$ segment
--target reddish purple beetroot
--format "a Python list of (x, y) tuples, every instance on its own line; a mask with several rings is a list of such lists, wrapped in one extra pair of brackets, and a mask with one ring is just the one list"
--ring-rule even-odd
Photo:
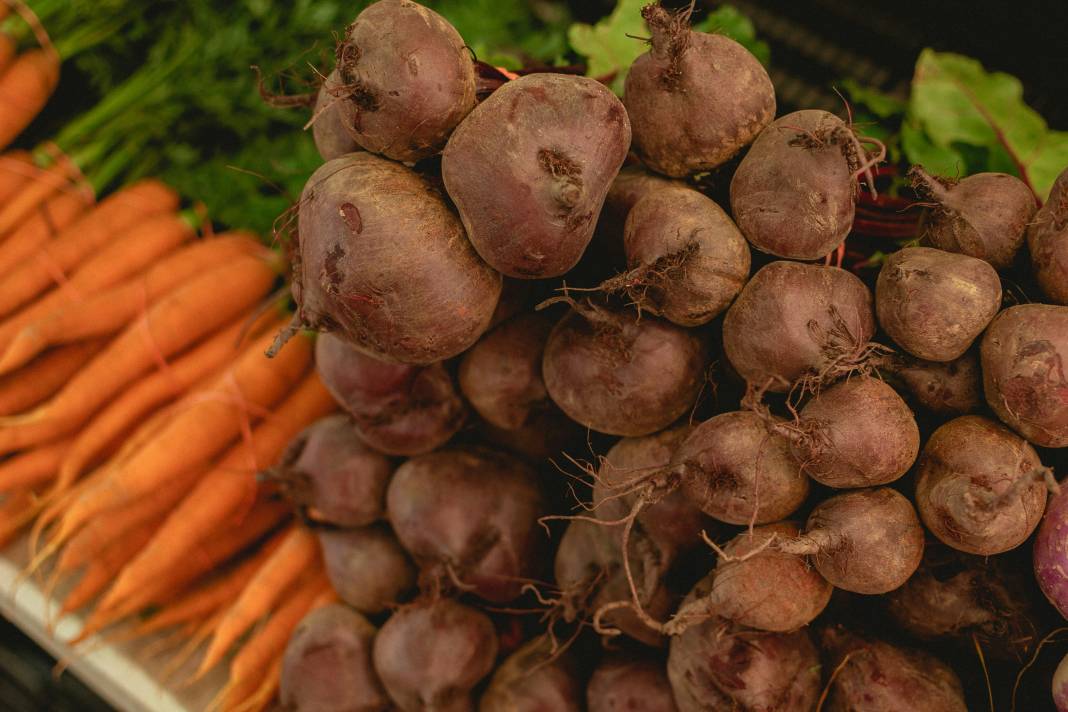
[(341, 81), (335, 68), (325, 79), (319, 90), (313, 112), (312, 134), (316, 147), (325, 162), (360, 149), (353, 136), (352, 131), (356, 108), (349, 102), (337, 95)]
[(982, 389), (982, 379), (977, 352), (975, 349), (950, 362), (934, 362), (906, 357), (890, 358), (882, 367), (898, 380), (918, 405), (934, 414), (954, 416), (963, 415), (977, 410), (983, 402)]
[(567, 652), (553, 651), (548, 637), (542, 636), (527, 643), (500, 664), (479, 704), (479, 712), (581, 712), (583, 689), (575, 659)]
[(635, 659), (628, 657), (611, 658), (601, 663), (594, 672), (587, 687), (586, 697), (588, 712), (678, 712), (663, 662), (646, 659)]
[(344, 602), (361, 612), (369, 614), (380, 613), (398, 604), (415, 586), (417, 572), (409, 558), (387, 526), (381, 524), (353, 529), (326, 529), (318, 532), (327, 574), (333, 588)]
[(1063, 616), (1068, 619), (1068, 538), (1068, 492), (1063, 490), (1060, 494), (1052, 497), (1035, 539), (1033, 555), (1035, 577), (1044, 595)]
[(1027, 237), (1034, 275), (1046, 297), (1054, 303), (1068, 305), (1068, 168), (1058, 176), (1045, 205), (1036, 214), (1027, 231)]

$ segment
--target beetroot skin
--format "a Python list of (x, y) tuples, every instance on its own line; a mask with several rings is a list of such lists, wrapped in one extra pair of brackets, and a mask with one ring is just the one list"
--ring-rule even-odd
[(498, 640), (493, 624), (489, 618), (475, 609), (448, 599), (417, 603), (397, 610), (383, 625), (374, 641), (373, 653), (374, 667), (390, 697), (401, 712), (469, 712), (473, 707), (470, 695), (472, 689), (492, 670), (498, 649)]
[(1063, 616), (1068, 619), (1068, 550), (1068, 488), (1062, 488), (1061, 493), (1050, 498), (1048, 509), (1041, 522), (1034, 545), (1033, 557), (1035, 577), (1044, 595)]
[(398, 161), (413, 162), (440, 152), (452, 131), (476, 105), (476, 82), (474, 64), (465, 42), (449, 22), (432, 10), (409, 0), (379, 0), (361, 12), (350, 26), (337, 52), (337, 69), (342, 85), (336, 92), (351, 105), (352, 118), (350, 127), (353, 138), (365, 149)]
[(610, 184), (624, 161), (631, 140), (630, 125), (623, 104), (603, 85), (590, 78), (540, 72), (507, 82), (476, 108), (458, 128), (443, 151), (442, 176), (476, 250), (492, 267), (511, 277), (536, 279), (561, 276), (577, 264), (590, 241)]
[(459, 581), (477, 595), (494, 603), (507, 602), (519, 596), (524, 583), (537, 575), (545, 547), (545, 537), (536, 520), (544, 514), (544, 503), (535, 472), (524, 463), (511, 456), (486, 450), (440, 450), (407, 461), (397, 469), (387, 493), (387, 512), (400, 542), (423, 568), (423, 575), (438, 582)]
[(1000, 419), (1031, 442), (1044, 447), (1057, 448), (1068, 446), (1068, 377), (1065, 373), (1065, 362), (1068, 358), (1068, 306), (1026, 304), (1005, 309), (991, 323), (982, 340), (980, 351), (985, 396), (987, 403)]
[(470, 347), (488, 327), (501, 291), (501, 277), (481, 260), (464, 236), (464, 227), (429, 181), (402, 165), (359, 151), (327, 162), (309, 178), (299, 203), (299, 246), (294, 256), (292, 290), (298, 305), (296, 323), (313, 329), (334, 332), (362, 350), (383, 359), (425, 365), (453, 356)]
[(978, 173), (957, 181), (929, 175), (918, 165), (909, 173), (920, 195), (937, 204), (926, 212), (921, 227), (922, 238), (934, 247), (983, 259), (999, 270), (1008, 268), (1025, 239), (1025, 232), (1037, 209), (1034, 193), (1019, 178), (1003, 173)]
[(338, 529), (321, 530), (318, 534), (327, 574), (333, 588), (344, 602), (361, 612), (369, 614), (380, 613), (396, 605), (416, 586), (416, 569), (388, 527), (382, 524), (346, 530)]
[(774, 117), (776, 107), (774, 89), (767, 73), (757, 59), (741, 45), (722, 34), (708, 34), (690, 30), (690, 12), (674, 13), (654, 2), (642, 9), (642, 13), (651, 34), (651, 49), (636, 59), (626, 75), (624, 101), (633, 126), (635, 150), (649, 167), (662, 174), (678, 177), (712, 169), (725, 163), (752, 141)]
[(1047, 202), (1037, 213), (1027, 231), (1027, 237), (1034, 275), (1046, 297), (1054, 303), (1068, 305), (1068, 168), (1059, 175), (1055, 182)]
[(765, 266), (751, 278), (727, 312), (723, 326), (724, 349), (732, 366), (749, 383), (776, 392), (786, 392), (802, 377), (824, 375), (829, 378), (847, 372), (862, 358), (875, 331), (871, 292), (857, 277), (842, 269), (777, 260)]
[(684, 182), (667, 178), (651, 172), (641, 165), (627, 165), (622, 168), (610, 186), (598, 220), (592, 245), (589, 251), (597, 256), (599, 263), (603, 263), (617, 269), (621, 269), (627, 264), (620, 238), (623, 233), (625, 222), (632, 208), (639, 200), (662, 189), (672, 187), (687, 187)]
[(371, 448), (390, 455), (416, 455), (434, 450), (449, 440), (464, 423), (466, 408), (449, 373), (441, 363), (420, 367), (382, 362), (362, 353), (349, 344), (330, 334), (321, 334), (316, 342), (316, 365), (324, 384), (341, 406), (350, 413), (360, 436)]
[(327, 76), (319, 90), (313, 112), (312, 134), (316, 147), (325, 162), (361, 149), (353, 137), (352, 131), (355, 115), (355, 106), (338, 96), (341, 82), (336, 69)]
[(527, 643), (501, 663), (494, 674), (489, 686), (479, 702), (479, 712), (582, 712), (583, 688), (574, 658), (568, 653), (553, 650), (548, 637), (542, 636)]
[(593, 673), (586, 689), (586, 695), (588, 712), (678, 712), (663, 662), (646, 659), (633, 659), (629, 656), (603, 661)]
[(977, 349), (973, 349), (954, 361), (948, 362), (934, 362), (906, 357), (891, 358), (883, 367), (911, 395), (914, 402), (922, 408), (934, 414), (944, 416), (955, 416), (967, 414), (978, 409), (983, 404), (982, 381)]

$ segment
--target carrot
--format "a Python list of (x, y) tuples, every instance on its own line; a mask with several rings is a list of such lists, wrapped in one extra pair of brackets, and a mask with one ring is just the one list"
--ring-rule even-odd
[(20, 488), (35, 488), (51, 479), (56, 473), (71, 443), (70, 439), (46, 444), (20, 454), (0, 463), (0, 491), (5, 492)]
[(7, 493), (0, 505), (0, 547), (6, 546), (32, 518), (33, 493), (28, 488)]
[(266, 250), (246, 234), (234, 234), (192, 244), (159, 261), (146, 272), (87, 299), (67, 305), (24, 327), (13, 339), (0, 359), (0, 374), (22, 365), (46, 347), (91, 337), (110, 334), (121, 329), (162, 297), (205, 270), (222, 264), (238, 255), (266, 254)]
[(170, 363), (167, 370), (150, 373), (99, 412), (75, 437), (72, 446), (60, 467), (55, 489), (57, 493), (64, 490), (82, 473), (86, 466), (94, 464), (110, 445), (122, 437), (144, 416), (182, 394), (229, 362), (237, 352), (243, 324), (239, 322), (219, 332)]
[(85, 571), (74, 588), (70, 591), (64, 599), (59, 613), (60, 617), (78, 610), (87, 604), (98, 594), (105, 589), (116, 573), (122, 569), (123, 565), (133, 557), (150, 537), (156, 528), (156, 522), (146, 522), (125, 536), (116, 540), (109, 546), (95, 555), (88, 563)]
[[(36, 208), (58, 191), (63, 190), (84, 190), (73, 186), (72, 181), (76, 179), (76, 173), (70, 161), (64, 157), (59, 158), (43, 168), (33, 164), (36, 174), (29, 180), (23, 182), (19, 189), (12, 194), (0, 208), (0, 234), (7, 234), (18, 225)], [(4, 119), (0, 115), (0, 123)]]
[(12, 196), (42, 170), (34, 164), (30, 153), (20, 150), (13, 150), (0, 155), (0, 204), (6, 203)]
[(61, 191), (36, 208), (32, 212), (0, 245), (0, 274), (7, 274), (20, 265), (44, 244), (53, 239), (57, 234), (83, 214), (91, 204), (91, 197), (80, 191)]
[(0, 75), (0, 148), (5, 147), (24, 130), (43, 108), (54, 90), (59, 78), (59, 57), (53, 49), (31, 49), (22, 53)]
[(211, 643), (195, 676), (200, 677), (219, 662), (231, 645), (258, 620), (270, 612), (289, 587), (306, 569), (316, 565), (320, 558), (318, 539), (304, 526), (294, 525), (275, 552), (263, 565), (240, 595), (226, 611), (215, 630)]
[(155, 366), (166, 369), (166, 358), (180, 351), (248, 310), (265, 295), (276, 275), (274, 267), (259, 257), (243, 257), (202, 275), (170, 294), (133, 323), (47, 403), (28, 414), (0, 421), (0, 452), (10, 452), (66, 434), (78, 427), (130, 383)]
[(106, 340), (97, 339), (51, 350), (17, 372), (0, 377), (0, 415), (8, 415), (20, 412), (39, 404), (55, 393), (65, 384), (106, 345)]
[[(7, 68), (16, 54), (17, 50), (17, 42), (9, 33), (0, 33), (0, 73)], [(3, 19), (3, 15), (6, 15), (6, 5), (0, 13), (0, 19)]]
[(227, 518), (239, 513), (243, 504), (254, 502), (259, 488), (255, 473), (276, 461), (290, 440), (310, 423), (334, 410), (336, 405), (314, 370), (297, 389), (277, 408), (276, 412), (254, 429), (248, 442), (243, 442), (236, 446), (205, 476), (170, 514), (160, 528), (159, 532), (139, 556), (126, 567), (104, 599), (108, 604), (120, 601), (180, 562), (191, 548), (226, 527)]
[[(265, 709), (278, 692), (283, 661), (284, 651), (274, 658), (268, 665), (262, 679), (257, 687), (254, 683), (258, 681), (252, 677), (248, 686), (242, 685), (241, 689), (229, 695), (222, 708), (223, 712), (259, 712)], [(235, 704), (231, 705), (230, 699), (234, 700)], [(240, 703), (236, 702), (243, 699)]]

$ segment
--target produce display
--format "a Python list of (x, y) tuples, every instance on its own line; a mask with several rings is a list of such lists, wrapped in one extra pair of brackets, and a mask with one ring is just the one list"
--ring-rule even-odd
[[(147, 640), (184, 687), (226, 670), (208, 710), (569, 712), (614, 710), (787, 712), (1068, 708), (1068, 661), (1060, 635), (1068, 612), (1068, 495), (1060, 487), (1068, 458), (1068, 172), (1068, 139), (1043, 125), (1049, 154), (1022, 153), (1024, 138), (994, 134), (1014, 173), (945, 162), (964, 145), (925, 105), (941, 71), (974, 78), (974, 120), (997, 129), (1012, 101), (983, 109), (993, 81), (965, 58), (924, 52), (908, 106), (854, 86), (840, 112), (778, 106), (764, 47), (747, 31), (717, 31), (693, 4), (623, 2), (597, 26), (573, 25), (568, 40), (586, 65), (497, 66), (478, 38), (461, 35), (456, 3), (374, 0), (340, 26), (306, 93), (286, 92), (260, 68), (259, 101), (318, 154), (283, 207), (258, 197), (214, 215), (187, 173), (137, 156), (160, 137), (148, 118), (183, 94), (165, 85), (172, 72), (207, 67), (226, 53), (177, 33), (108, 95), (29, 150), (13, 147), (56, 89), (61, 61), (87, 51), (133, 15), (122, 7), (81, 28), (54, 2), (0, 4), (0, 358), (0, 542), (29, 552), (25, 571), (55, 601), (54, 619), (77, 616), (71, 654), (114, 641)], [(295, 4), (293, 27), (320, 33), (319, 22)], [(896, 132), (860, 119), (866, 111), (901, 125)], [(191, 25), (215, 19), (214, 9), (196, 6)], [(599, 51), (622, 35), (628, 51)]]

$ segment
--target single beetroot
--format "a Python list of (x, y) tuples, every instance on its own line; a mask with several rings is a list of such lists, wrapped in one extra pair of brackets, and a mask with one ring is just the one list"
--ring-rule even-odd
[(449, 440), (461, 428), (467, 411), (449, 373), (441, 363), (420, 367), (382, 362), (364, 354), (348, 343), (330, 334), (321, 334), (316, 342), (316, 365), (323, 382), (337, 401), (352, 417), (360, 437), (375, 450), (392, 455), (417, 455), (436, 449)]
[(1033, 557), (1035, 577), (1043, 593), (1050, 603), (1068, 620), (1068, 554), (1068, 492), (1063, 491), (1050, 499), (1048, 510), (1043, 518), (1034, 544)]
[(748, 245), (732, 221), (715, 202), (693, 189), (673, 186), (654, 191), (634, 204), (627, 217), (623, 235), (628, 271), (602, 283), (601, 288), (608, 292), (625, 292), (632, 303), (642, 310), (661, 316), (680, 326), (697, 326), (706, 323), (725, 310), (738, 293), (748, 277), (751, 257)]
[(924, 532), (914, 508), (907, 498), (889, 487), (849, 491), (826, 500), (815, 507), (808, 518), (805, 533), (795, 539), (781, 539), (772, 544), (780, 551), (797, 554), (808, 554), (816, 570), (834, 586), (854, 593), (871, 594), (886, 593), (904, 584), (919, 566), (924, 551)]
[(964, 254), (987, 261), (998, 270), (1005, 269), (1011, 265), (1025, 238), (1025, 231), (1037, 211), (1034, 193), (1021, 179), (1002, 173), (978, 173), (958, 180), (932, 176), (916, 165), (909, 174), (919, 194), (937, 205), (925, 213), (921, 226), (921, 233), (925, 241), (942, 250)]
[(1068, 379), (1063, 366), (1068, 359), (1068, 306), (1027, 304), (1011, 307), (1001, 312), (988, 327), (981, 344), (980, 353), (986, 402), (1000, 419), (1034, 444), (1052, 448), (1068, 447)]
[(332, 415), (317, 421), (291, 441), (276, 467), (269, 473), (271, 479), (279, 483), (286, 496), (312, 520), (343, 527), (365, 526), (383, 517), (385, 510), (385, 491), (394, 467), (390, 460), (364, 443), (351, 419), (343, 415)]
[(727, 312), (723, 326), (724, 350), (735, 370), (750, 384), (776, 392), (786, 392), (803, 377), (821, 377), (832, 381), (862, 364), (870, 350), (869, 341), (876, 330), (870, 290), (855, 276), (841, 269), (778, 260), (765, 266), (751, 278)]
[(530, 641), (510, 656), (499, 665), (479, 703), (479, 712), (581, 712), (583, 689), (575, 660), (571, 654), (554, 650), (548, 638), (543, 636)]
[(692, 409), (705, 383), (710, 354), (704, 339), (698, 334), (652, 317), (641, 317), (629, 310), (613, 310), (590, 302), (573, 304), (571, 310), (553, 328), (544, 352), (542, 372), (550, 398), (572, 419), (584, 426), (603, 433), (627, 436), (647, 435), (665, 428)]
[(645, 167), (636, 164), (623, 167), (611, 184), (598, 220), (592, 246), (588, 252), (595, 254), (599, 262), (604, 262), (617, 269), (621, 269), (627, 264), (621, 239), (627, 218), (633, 206), (640, 200), (665, 188), (676, 188), (687, 187), (684, 182), (667, 178), (648, 171)]
[(1052, 679), (1051, 685), (1053, 701), (1058, 712), (1068, 712), (1068, 654), (1061, 661), (1056, 669)]
[(379, 0), (361, 12), (349, 27), (344, 40), (337, 49), (337, 72), (342, 82), (335, 94), (350, 104), (351, 120), (349, 127), (356, 142), (365, 149), (398, 161), (413, 162), (440, 152), (453, 130), (476, 105), (476, 81), (474, 65), (466, 43), (450, 23), (434, 11), (410, 0)]
[(880, 326), (900, 346), (914, 356), (931, 361), (947, 362), (962, 356), (1000, 310), (1002, 297), (1001, 283), (997, 273), (990, 264), (980, 259), (926, 247), (908, 247), (891, 254), (879, 273), (876, 291), (876, 309)]
[(951, 668), (940, 660), (922, 651), (903, 649), (880, 640), (866, 640), (839, 627), (829, 627), (821, 635), (821, 645), (828, 655), (828, 669), (836, 670), (825, 709), (829, 712), (898, 712), (903, 709), (912, 712), (967, 712), (961, 682)]
[(390, 702), (372, 666), (372, 647), (376, 628), (360, 614), (340, 604), (329, 604), (315, 609), (303, 618), (291, 635), (283, 656), (279, 697), (282, 707), (293, 712), (380, 712), (389, 708)]
[(882, 366), (911, 396), (915, 403), (933, 414), (954, 416), (963, 415), (977, 410), (983, 404), (982, 379), (977, 350), (973, 349), (954, 361), (946, 362), (934, 362), (902, 356), (889, 358)]
[(634, 659), (628, 656), (608, 659), (600, 664), (593, 673), (586, 690), (587, 712), (678, 712), (663, 662), (649, 659)]
[(396, 605), (414, 588), (416, 581), (416, 569), (389, 528), (383, 524), (353, 529), (326, 529), (318, 532), (327, 574), (333, 588), (344, 602), (363, 613), (376, 614)]
[(535, 471), (511, 455), (483, 450), (440, 450), (407, 461), (396, 470), (387, 493), (387, 512), (400, 542), (422, 567), (429, 583), (453, 583), (491, 602), (502, 603), (518, 597), (525, 582), (537, 575), (545, 548), (545, 538), (536, 521), (543, 515), (544, 503)]
[(1038, 525), (1045, 507), (1047, 495), (1045, 480), (1050, 475), (1029, 443), (999, 423), (981, 416), (961, 416), (939, 427), (929, 438), (920, 457), (917, 473), (915, 500), (921, 517), (930, 531), (947, 545), (972, 554), (993, 555), (1015, 548), (1024, 542)]
[(299, 236), (293, 262), (292, 292), (298, 306), (293, 324), (280, 335), (275, 351), (300, 326), (333, 332), (364, 351), (384, 359), (416, 364), (430, 364), (455, 355), (472, 346), (487, 328), (501, 292), (501, 277), (482, 261), (466, 239), (462, 224), (430, 182), (407, 167), (360, 151), (326, 162), (308, 179), (298, 207)]
[(399, 609), (384, 624), (375, 638), (373, 650), (374, 667), (388, 694), (401, 712), (466, 712), (472, 709), (471, 690), (492, 670), (498, 649), (498, 640), (493, 624), (489, 618), (475, 609), (448, 599), (437, 599), (413, 604)]
[(560, 276), (577, 264), (593, 235), (595, 224), (610, 185), (625, 159), (632, 135), (625, 107), (605, 86), (592, 79), (562, 74), (538, 73), (507, 82), (480, 104), (454, 133), (443, 153), (442, 174), (447, 191), (456, 205), (474, 247), (487, 263), (507, 276), (532, 279)]
[(341, 87), (341, 80), (336, 69), (325, 78), (319, 90), (313, 112), (312, 134), (316, 147), (325, 162), (361, 149), (353, 135), (356, 107), (338, 95), (344, 91)]
[(624, 101), (633, 126), (635, 150), (650, 168), (666, 175), (680, 177), (720, 166), (749, 144), (774, 117), (776, 105), (773, 84), (760, 62), (744, 47), (724, 35), (695, 32), (690, 29), (690, 11), (672, 12), (657, 2), (643, 8), (642, 13), (651, 34), (650, 50), (634, 61), (627, 74)]
[(1057, 304), (1068, 305), (1068, 168), (1058, 176), (1044, 206), (1037, 212), (1028, 229), (1027, 236), (1033, 272), (1040, 287), (1048, 299)]

